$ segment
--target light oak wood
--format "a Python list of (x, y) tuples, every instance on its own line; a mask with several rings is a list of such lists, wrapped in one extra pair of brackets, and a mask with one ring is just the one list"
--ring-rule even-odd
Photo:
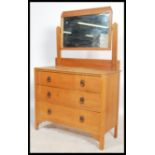
[(115, 125), (114, 130), (114, 138), (117, 138), (118, 136), (118, 125), (119, 124)]
[(61, 29), (62, 28), (58, 27), (56, 29), (56, 33), (57, 39), (56, 37), (57, 41), (57, 57), (60, 58), (61, 58)]
[[(99, 121), (100, 113), (90, 111), (86, 110), (79, 109), (67, 107), (68, 106), (63, 106), (52, 104), (45, 102), (41, 101), (37, 103), (40, 104), (40, 112), (39, 116), (41, 119), (42, 120), (46, 120), (59, 123), (66, 125), (69, 125), (70, 127), (74, 127), (78, 129), (81, 129), (90, 133), (94, 133), (94, 134), (98, 133), (99, 129)], [(82, 116), (83, 120), (80, 119)], [(50, 114), (49, 111), (49, 110), (51, 110)]]
[(114, 137), (117, 138), (118, 136), (118, 121), (119, 115), (118, 117), (119, 111), (119, 92), (120, 78), (120, 74), (117, 74), (116, 77), (116, 82), (115, 80), (116, 84), (115, 86), (116, 88), (116, 97), (115, 95), (116, 99), (115, 102), (116, 100), (116, 116), (115, 114), (116, 120), (114, 130)]
[(114, 23), (112, 27), (112, 69), (117, 69), (117, 23)]
[(78, 16), (84, 15), (97, 14), (105, 12), (108, 13), (112, 13), (112, 11), (111, 7), (98, 7), (100, 8), (96, 8), (86, 9), (78, 10), (66, 11), (62, 12), (61, 17)]
[(104, 148), (104, 134), (101, 134), (99, 138), (99, 149), (103, 150)]
[[(97, 69), (112, 70), (113, 68), (112, 64), (112, 60), (106, 60), (90, 59), (86, 59), (70, 58), (60, 58), (62, 59), (56, 58), (56, 65), (59, 66), (77, 67), (93, 68)], [(119, 61), (117, 61), (116, 69), (115, 69), (116, 71), (119, 67)]]
[[(78, 90), (90, 92), (100, 92), (101, 90), (101, 84), (100, 86), (101, 79), (99, 77), (89, 76), (82, 75), (66, 74), (62, 73), (46, 72), (37, 72), (37, 79), (36, 84), (40, 85), (56, 87), (57, 88), (61, 88), (74, 90)], [(81, 84), (82, 80), (84, 82), (84, 86), (82, 85)], [(50, 80), (52, 81), (48, 81), (48, 78), (52, 79)]]
[(117, 121), (118, 115), (118, 100), (119, 84), (119, 73), (115, 73), (117, 74), (112, 74), (106, 77), (108, 78), (107, 81), (108, 81), (107, 84), (107, 98), (106, 96), (107, 100), (106, 103), (107, 103), (105, 112), (106, 114), (106, 123), (105, 121), (106, 126), (105, 131), (107, 131), (114, 127), (115, 127), (116, 123), (117, 125), (118, 119)]
[(89, 110), (99, 112), (101, 111), (101, 98), (100, 94), (96, 93), (90, 93), (83, 91), (69, 90), (58, 88), (44, 86), (38, 85), (36, 87), (36, 94), (37, 92), (36, 99), (37, 101), (41, 100), (46, 102), (50, 102), (52, 104), (60, 105), (64, 106), (68, 106), (73, 108), (77, 108)]
[(61, 18), (61, 22), (60, 20), (61, 25), (59, 33), (60, 37), (61, 35), (61, 41), (60, 39), (61, 43), (60, 41), (61, 49), (62, 50), (63, 49), (63, 45), (64, 35), (63, 36), (64, 32), (63, 34), (64, 30), (64, 18)]
[(102, 81), (101, 83), (102, 87), (101, 100), (102, 98), (101, 107), (101, 113), (100, 122), (99, 137), (99, 148), (102, 149), (104, 148), (104, 137), (106, 130), (106, 121), (107, 117), (106, 113), (107, 101), (107, 97), (108, 93), (107, 90), (108, 86), (107, 88), (108, 80), (108, 76), (104, 75), (102, 75)]
[(112, 36), (111, 38), (112, 34), (111, 36), (112, 32), (112, 13), (111, 11), (109, 18), (109, 25), (108, 38), (108, 47), (111, 51), (111, 44)]
[[(59, 66), (46, 66), (48, 67), (35, 68), (35, 71), (47, 72), (60, 73), (68, 74), (69, 72), (69, 74), (80, 75), (86, 75), (98, 77), (104, 74), (104, 75), (108, 74), (112, 74), (119, 73), (119, 70), (110, 70), (96, 69), (92, 68), (80, 67), (75, 67)], [(36, 79), (38, 80), (39, 77), (37, 75)], [(91, 61), (90, 62), (91, 64)]]
[[(40, 123), (46, 120), (70, 126), (79, 129), (81, 129), (87, 132), (91, 133), (94, 138), (99, 141), (99, 148), (102, 149), (104, 148), (104, 139), (106, 132), (115, 127), (114, 137), (117, 137), (118, 113), (118, 102), (119, 80), (119, 71), (105, 71), (97, 70), (93, 72), (94, 69), (89, 69), (77, 68), (77, 70), (72, 68), (70, 70), (66, 67), (60, 67), (52, 69), (52, 67), (47, 67), (43, 68), (35, 68), (35, 91), (36, 111), (35, 116), (36, 114), (35, 125), (37, 129), (39, 124)], [(81, 123), (76, 123), (78, 115), (87, 117), (87, 123), (81, 126)], [(79, 89), (79, 82), (77, 82), (77, 79), (81, 79), (82, 76), (88, 85), (83, 89)], [(47, 112), (48, 108), (55, 109), (55, 115), (49, 116)], [(81, 105), (79, 102), (80, 95), (85, 97), (85, 105)], [(50, 84), (46, 81), (48, 76), (51, 76), (53, 84)], [(50, 90), (51, 94), (50, 99), (47, 95)], [(65, 117), (66, 116), (72, 116), (71, 119)], [(92, 120), (88, 120), (93, 118), (91, 117), (96, 117)], [(74, 120), (76, 117), (76, 121)], [(67, 120), (69, 119), (69, 123)]]
[(36, 101), (37, 95), (36, 83), (37, 81), (38, 75), (37, 77), (37, 72), (35, 69), (34, 76), (34, 80), (35, 78), (34, 82), (35, 94), (35, 116), (34, 120), (35, 118), (34, 125), (35, 129), (38, 129), (39, 125), (39, 121), (38, 114), (39, 110), (38, 109), (38, 105)]

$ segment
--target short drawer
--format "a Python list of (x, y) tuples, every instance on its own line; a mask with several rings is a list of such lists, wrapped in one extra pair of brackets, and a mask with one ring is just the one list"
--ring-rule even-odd
[(68, 125), (71, 127), (73, 127), (81, 129), (92, 133), (92, 132), (97, 133), (99, 130), (100, 117), (100, 113), (88, 111), (89, 110), (83, 110), (66, 107), (57, 105), (51, 104), (47, 102), (39, 102), (38, 104), (40, 105), (39, 112), (40, 118), (43, 120), (54, 121), (52, 122)]
[(51, 104), (55, 104), (60, 105), (73, 107), (78, 108), (82, 108), (88, 110), (100, 112), (101, 110), (101, 97), (99, 93), (93, 93), (81, 91), (75, 90), (70, 90), (58, 88), (51, 87), (38, 85), (36, 87), (36, 100), (41, 101), (50, 102)]
[(101, 90), (101, 78), (96, 76), (88, 76), (84, 75), (68, 74), (52, 72), (47, 72), (39, 71), (37, 72), (36, 73), (36, 84), (48, 86), (51, 86), (60, 88), (81, 90), (93, 92), (100, 92)]

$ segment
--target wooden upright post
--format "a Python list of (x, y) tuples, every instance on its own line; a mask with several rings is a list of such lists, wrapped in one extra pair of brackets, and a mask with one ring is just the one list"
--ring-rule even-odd
[(117, 23), (114, 23), (112, 26), (112, 69), (117, 69)]
[(57, 58), (61, 58), (61, 28), (58, 26), (57, 25), (56, 31), (57, 45)]

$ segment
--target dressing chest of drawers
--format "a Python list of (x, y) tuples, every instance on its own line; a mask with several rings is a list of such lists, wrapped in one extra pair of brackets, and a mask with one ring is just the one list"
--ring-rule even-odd
[[(111, 32), (109, 29), (109, 35), (112, 39), (108, 41), (113, 45), (110, 45), (112, 50), (112, 60), (85, 59), (73, 58), (61, 58), (61, 50), (66, 48), (62, 46), (62, 28), (57, 27), (57, 52), (56, 65), (52, 67), (36, 67), (34, 71), (35, 71), (35, 128), (38, 128), (39, 124), (44, 121), (48, 121), (60, 124), (87, 132), (94, 138), (99, 141), (99, 148), (102, 149), (104, 148), (104, 139), (105, 133), (114, 127), (114, 137), (117, 137), (118, 127), (118, 112), (119, 90), (119, 62), (117, 59), (117, 23), (111, 25)], [(107, 12), (112, 12), (110, 7), (105, 8), (91, 9), (82, 12), (84, 15), (94, 11), (97, 11), (94, 13)], [(63, 12), (62, 17), (64, 18), (74, 12)], [(75, 15), (80, 15), (81, 11), (77, 11)], [(93, 52), (91, 48), (89, 48), (91, 52)], [(108, 47), (104, 49), (108, 49)], [(104, 50), (103, 48), (100, 49)]]

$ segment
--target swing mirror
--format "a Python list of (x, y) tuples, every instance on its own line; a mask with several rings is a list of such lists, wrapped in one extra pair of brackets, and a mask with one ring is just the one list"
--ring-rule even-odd
[(62, 21), (61, 27), (62, 31), (61, 36), (62, 34), (62, 49), (87, 49), (91, 50), (90, 49), (100, 50), (107, 49), (111, 49), (111, 35), (112, 15), (112, 11), (110, 7), (103, 7), (105, 8), (89, 9), (83, 10), (71, 11), (63, 12), (62, 15)]

